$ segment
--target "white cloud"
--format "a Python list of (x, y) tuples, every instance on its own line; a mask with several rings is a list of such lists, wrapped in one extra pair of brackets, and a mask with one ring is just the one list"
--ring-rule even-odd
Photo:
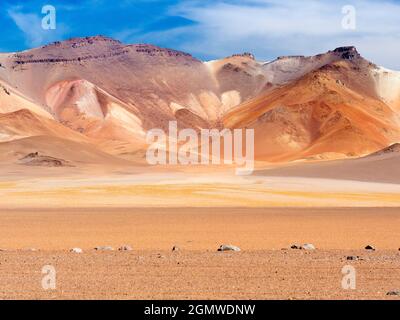
[[(337, 1), (319, 0), (288, 0), (284, 1), (272, 0), (208, 1), (191, 1), (185, 0), (170, 10), (170, 15), (183, 17), (193, 21), (195, 25), (173, 29), (145, 35), (143, 39), (151, 41), (155, 39), (182, 39), (176, 42), (179, 49), (203, 56), (219, 57), (242, 51), (252, 51), (260, 59), (268, 60), (278, 55), (295, 54), (311, 55), (329, 50), (339, 46), (348, 45), (355, 45), (364, 56), (379, 64), (400, 70), (400, 21), (400, 4), (392, 1), (364, 0), (341, 0)], [(342, 28), (343, 15), (342, 10), (343, 5), (352, 5), (356, 8), (357, 26), (355, 30), (346, 30)]]
[(141, 29), (137, 28), (128, 28), (121, 31), (116, 32), (112, 34), (112, 37), (119, 40), (123, 42), (129, 42), (131, 38), (140, 33)]
[(25, 39), (26, 44), (31, 47), (36, 47), (59, 39), (63, 35), (67, 33), (67, 27), (63, 24), (58, 23), (56, 30), (46, 30), (42, 28), (42, 16), (32, 13), (24, 13), (21, 11), (21, 7), (13, 7), (8, 10), (8, 15), (14, 22), (20, 30), (24, 33)]

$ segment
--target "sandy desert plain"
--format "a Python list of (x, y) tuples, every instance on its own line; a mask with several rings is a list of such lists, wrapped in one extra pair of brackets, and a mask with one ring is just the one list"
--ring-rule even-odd
[[(54, 168), (11, 166), (1, 173), (0, 193), (2, 197), (0, 215), (0, 298), (5, 299), (360, 299), (398, 299), (386, 293), (400, 289), (400, 185), (392, 183), (377, 183), (327, 178), (269, 176), (265, 170), (257, 170), (253, 176), (239, 177), (234, 175), (232, 168), (214, 168), (213, 175), (198, 170), (145, 167), (140, 169), (118, 168), (103, 176), (97, 168)], [(55, 266), (57, 273), (57, 290), (43, 290), (41, 283), (43, 277), (42, 268), (46, 265)], [(355, 266), (357, 274), (356, 290), (343, 290), (342, 285), (342, 268), (347, 265)], [(217, 252), (221, 244), (232, 244), (241, 248), (241, 252)], [(311, 251), (290, 249), (291, 245), (311, 243), (318, 249)], [(115, 251), (94, 251), (98, 246), (112, 246)], [(123, 245), (131, 246), (133, 251), (117, 251)], [(81, 254), (69, 252), (72, 247), (84, 250)], [(367, 244), (374, 246), (376, 251), (363, 250)], [(322, 170), (318, 163), (315, 170)], [(64, 172), (61, 180), (59, 169)], [(350, 256), (359, 258), (349, 261)]]

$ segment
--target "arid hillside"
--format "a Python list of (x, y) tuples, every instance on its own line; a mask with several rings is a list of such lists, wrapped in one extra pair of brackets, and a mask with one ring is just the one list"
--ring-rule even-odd
[(219, 60), (203, 62), (186, 53), (145, 44), (127, 45), (109, 38), (98, 36), (83, 38), (77, 38), (18, 53), (0, 53), (0, 143), (39, 136), (43, 139), (59, 138), (89, 145), (100, 152), (128, 160), (143, 161), (146, 132), (153, 128), (167, 129), (169, 121), (177, 120), (179, 128), (231, 128), (254, 128), (256, 161), (284, 162), (302, 159), (313, 160), (356, 158), (378, 151), (400, 141), (400, 73), (379, 67), (364, 59), (354, 47), (344, 47), (311, 57), (298, 56), (280, 57), (270, 62), (260, 62), (250, 53), (238, 54)]

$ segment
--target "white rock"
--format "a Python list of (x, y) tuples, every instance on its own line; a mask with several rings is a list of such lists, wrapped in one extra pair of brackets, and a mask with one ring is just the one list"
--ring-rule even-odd
[(301, 246), (301, 249), (306, 250), (314, 250), (316, 249), (314, 245), (312, 244), (305, 244)]
[(83, 250), (80, 248), (73, 248), (69, 251), (73, 253), (78, 253), (79, 254), (83, 253)]
[(96, 247), (95, 250), (98, 251), (113, 251), (114, 249), (113, 247), (109, 246), (99, 246), (101, 247)]
[(233, 245), (221, 245), (218, 250), (219, 251), (233, 251), (238, 252), (242, 250), (238, 247)]
[(314, 245), (312, 244), (305, 244), (301, 245), (297, 244), (295, 244), (290, 247), (291, 249), (306, 250), (314, 250), (316, 249)]

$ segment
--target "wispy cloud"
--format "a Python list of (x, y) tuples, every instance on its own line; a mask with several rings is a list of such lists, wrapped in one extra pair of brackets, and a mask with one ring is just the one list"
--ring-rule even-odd
[[(202, 59), (212, 59), (250, 50), (259, 60), (270, 60), (280, 55), (300, 54), (311, 55), (345, 45), (355, 45), (365, 57), (381, 65), (400, 70), (400, 0), (276, 0), (124, 0), (118, 1), (94, 0), (51, 0), (58, 13), (57, 30), (42, 30), (41, 25), (41, 0), (24, 1), (20, 0), (2, 0), (6, 3), (0, 9), (7, 12), (0, 16), (0, 24), (10, 31), (0, 38), (0, 45), (4, 48), (23, 49), (70, 37), (104, 34), (128, 43), (147, 42), (188, 52)], [(353, 5), (356, 10), (356, 30), (344, 30), (341, 23), (344, 16), (342, 11), (343, 5)], [(25, 41), (26, 45), (20, 45)]]
[[(190, 1), (184, 0), (170, 9), (169, 14), (173, 16), (178, 16), (193, 21), (194, 25), (167, 30), (147, 33), (143, 38), (150, 41), (161, 41), (167, 39), (176, 45), (182, 50), (191, 52), (199, 56), (218, 57), (241, 51), (251, 51), (262, 59), (270, 59), (278, 55), (289, 54), (313, 54), (331, 49), (343, 45), (356, 45), (364, 56), (381, 64), (394, 68), (400, 69), (400, 62), (398, 58), (400, 54), (400, 3), (395, 1), (359, 0), (354, 1), (346, 0), (333, 1), (323, 0), (306, 0), (302, 1), (292, 0), (281, 1), (275, 0), (209, 1)], [(343, 13), (341, 8), (345, 5), (353, 5), (356, 10), (357, 25), (355, 30), (345, 30), (342, 26)]]
[(43, 16), (41, 16), (35, 13), (24, 12), (22, 6), (18, 6), (16, 7), (12, 7), (7, 10), (9, 16), (24, 35), (26, 44), (31, 47), (39, 46), (58, 39), (68, 32), (68, 29), (64, 23), (58, 23), (55, 30), (46, 30), (42, 28), (42, 20)]

